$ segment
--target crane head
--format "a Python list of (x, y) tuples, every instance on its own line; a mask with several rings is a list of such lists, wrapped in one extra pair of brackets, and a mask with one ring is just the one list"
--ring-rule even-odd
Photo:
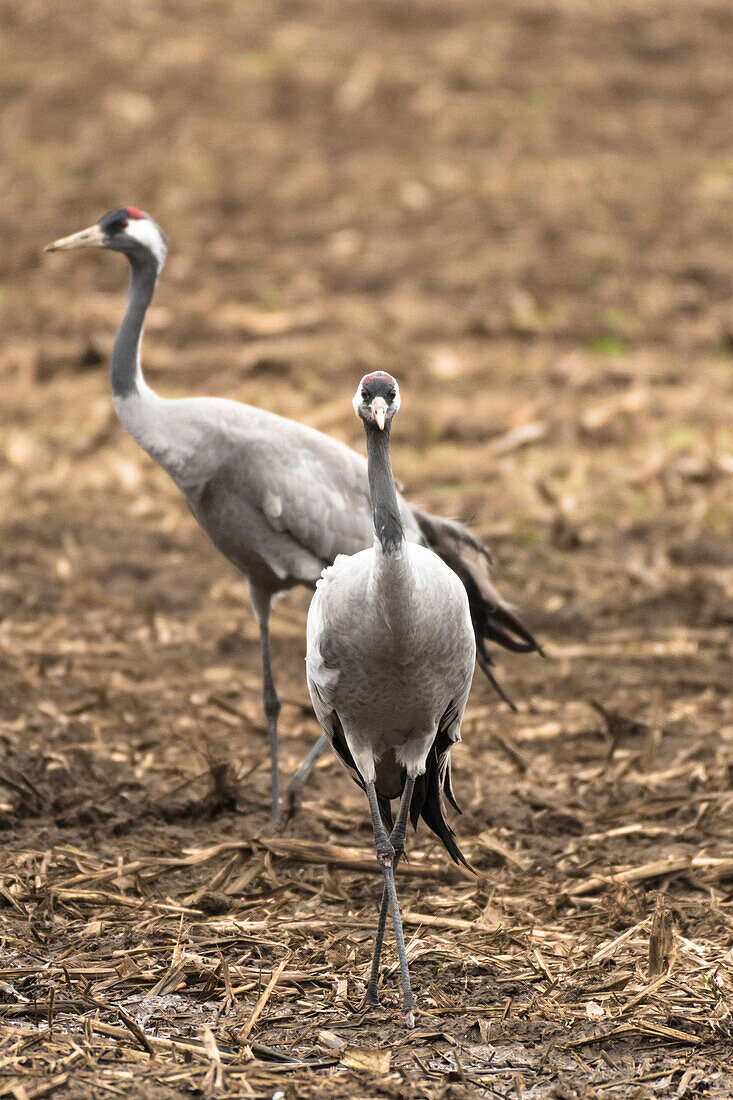
[(400, 398), (399, 387), (396, 380), (386, 372), (378, 371), (366, 375), (361, 379), (353, 400), (353, 406), (356, 413), (366, 424), (376, 423), (379, 429), (383, 431), (400, 407)]
[(159, 271), (164, 264), (167, 250), (167, 238), (155, 221), (142, 211), (132, 206), (122, 206), (104, 215), (96, 224), (69, 236), (61, 238), (46, 246), (45, 251), (56, 251), (90, 247), (100, 247), (122, 252), (131, 259), (149, 254), (154, 260)]

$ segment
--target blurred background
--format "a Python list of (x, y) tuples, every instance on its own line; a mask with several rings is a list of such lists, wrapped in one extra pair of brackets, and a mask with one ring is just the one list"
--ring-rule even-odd
[(110, 255), (41, 257), (42, 244), (128, 202), (149, 210), (171, 237), (170, 258), (146, 326), (145, 359), (150, 383), (166, 394), (218, 394), (261, 404), (362, 446), (349, 401), (360, 373), (381, 366), (399, 376), (406, 405), (395, 440), (397, 470), (412, 498), (439, 512), (471, 520), (496, 550), (498, 583), (549, 637), (634, 624), (700, 626), (730, 623), (733, 486), (733, 145), (733, 12), (727, 3), (557, 2), (391, 2), (79, 2), (61, 5), (16, 0), (2, 5), (1, 185), (2, 311), (0, 488), (7, 555), (2, 594), (6, 613), (68, 613), (78, 631), (88, 612), (115, 598), (136, 614), (172, 611), (184, 632), (199, 611), (208, 625), (221, 584), (239, 600), (242, 587), (204, 542), (173, 488), (116, 423), (109, 396), (107, 361), (124, 301), (126, 270)]
[[(521, 707), (514, 716), (477, 680), (465, 732), (482, 767), (471, 774), (463, 748), (455, 756), (466, 843), (490, 827), (508, 843), (525, 843), (552, 879), (569, 831), (603, 832), (594, 812), (625, 824), (663, 790), (671, 838), (689, 852), (726, 835), (733, 713), (729, 691), (733, 602), (733, 9), (727, 0), (368, 0), (100, 0), (51, 4), (44, 0), (0, 2), (0, 270), (0, 700), (5, 774), (17, 777), (0, 798), (5, 822), (18, 840), (91, 821), (100, 832), (134, 818), (152, 844), (174, 843), (145, 812), (183, 783), (184, 797), (205, 796), (207, 759), (225, 756), (236, 773), (239, 813), (266, 822), (268, 776), (259, 697), (259, 650), (243, 583), (204, 540), (174, 488), (116, 423), (109, 392), (108, 356), (124, 303), (126, 265), (111, 255), (42, 256), (42, 246), (125, 202), (147, 209), (170, 236), (170, 256), (147, 323), (144, 356), (149, 383), (166, 395), (211, 394), (241, 399), (311, 424), (362, 448), (350, 398), (363, 371), (383, 367), (398, 376), (404, 400), (394, 439), (396, 471), (411, 499), (436, 512), (469, 520), (494, 550), (497, 583), (546, 643), (550, 660), (500, 658), (502, 681)], [(276, 610), (275, 663), (284, 698), (283, 761), (292, 768), (315, 737), (302, 671), (305, 593), (293, 593)], [(324, 838), (348, 826), (342, 806), (364, 816), (359, 793), (325, 757), (306, 799), (307, 829)], [(590, 851), (599, 866), (646, 859), (651, 840), (638, 836)], [(692, 828), (691, 791), (713, 791), (705, 822)], [(506, 892), (522, 866), (502, 865)], [(550, 849), (534, 851), (539, 827)]]

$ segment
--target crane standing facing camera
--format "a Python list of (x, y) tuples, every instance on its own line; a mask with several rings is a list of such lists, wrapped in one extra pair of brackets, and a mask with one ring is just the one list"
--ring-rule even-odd
[[(466, 863), (443, 816), (441, 797), (444, 792), (455, 807), (450, 778), (450, 749), (460, 738), (460, 726), (473, 676), (476, 646), (467, 593), (456, 574), (435, 553), (406, 539), (390, 461), (390, 422), (401, 405), (398, 384), (389, 374), (377, 371), (362, 378), (353, 405), (365, 428), (374, 533), (374, 546), (351, 557), (338, 557), (319, 582), (308, 615), (306, 663), (308, 686), (316, 715), (336, 754), (368, 796), (371, 813), (376, 855), (385, 880), (366, 1001), (375, 1004), (387, 909), (391, 910), (399, 959), (407, 1026), (414, 1026), (414, 1006), (393, 871), (403, 852), (408, 814), (415, 825), (421, 816), (456, 862)], [(400, 797), (399, 811), (393, 826), (390, 800)]]

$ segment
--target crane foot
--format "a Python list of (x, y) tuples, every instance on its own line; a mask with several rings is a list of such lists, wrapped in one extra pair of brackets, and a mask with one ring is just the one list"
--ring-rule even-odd
[(299, 785), (295, 786), (289, 783), (284, 789), (275, 823), (275, 830), (278, 834), (284, 832), (288, 824), (299, 812), (302, 798), (303, 788)]

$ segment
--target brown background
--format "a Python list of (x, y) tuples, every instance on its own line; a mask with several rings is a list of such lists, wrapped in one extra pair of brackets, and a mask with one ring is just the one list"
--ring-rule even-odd
[[(2, 824), (0, 1096), (61, 1095), (177, 1096), (193, 1088), (244, 1096), (467, 1096), (582, 1097), (730, 1095), (732, 712), (730, 695), (733, 606), (733, 125), (733, 12), (727, 0), (442, 2), (425, 0), (13, 2), (0, 3), (0, 296), (0, 820)], [(147, 209), (171, 236), (170, 258), (150, 315), (144, 353), (149, 382), (166, 395), (218, 394), (260, 404), (362, 446), (349, 398), (366, 368), (393, 370), (404, 393), (394, 444), (396, 469), (413, 501), (472, 523), (495, 551), (497, 582), (545, 640), (548, 658), (500, 659), (502, 679), (520, 706), (512, 715), (477, 678), (454, 768), (464, 815), (454, 826), (480, 878), (461, 876), (422, 830), (399, 882), (420, 1008), (415, 1035), (401, 1030), (392, 949), (382, 1010), (359, 1016), (379, 890), (364, 799), (331, 758), (324, 757), (297, 820), (280, 839), (268, 831), (268, 764), (260, 709), (257, 637), (241, 580), (204, 540), (173, 487), (124, 433), (112, 412), (106, 363), (124, 299), (125, 265), (113, 255), (41, 256), (42, 245), (127, 201)], [(284, 697), (282, 759), (290, 771), (317, 737), (303, 678), (305, 592), (291, 595), (276, 610), (274, 660)], [(252, 1029), (245, 1027), (261, 991), (280, 962), (286, 966)], [(258, 1043), (318, 1066), (278, 1069)]]

